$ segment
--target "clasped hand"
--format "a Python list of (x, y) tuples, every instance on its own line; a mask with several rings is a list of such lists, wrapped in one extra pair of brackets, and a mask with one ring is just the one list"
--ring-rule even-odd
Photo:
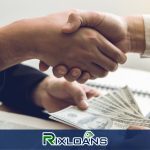
[[(95, 12), (84, 12), (73, 10), (74, 11), (69, 11), (61, 13), (56, 14), (52, 14), (49, 16), (47, 16), (47, 20), (50, 19), (56, 20), (57, 22), (54, 21), (52, 26), (53, 30), (53, 41), (54, 41), (50, 48), (54, 50), (53, 54), (55, 59), (49, 60), (49, 56), (41, 58), (40, 67), (41, 70), (46, 70), (50, 63), (54, 67), (53, 72), (56, 77), (65, 77), (68, 81), (73, 81), (77, 80), (78, 82), (83, 83), (89, 79), (94, 79), (99, 77), (103, 77), (107, 75), (109, 71), (115, 71), (117, 68), (119, 63), (121, 64), (125, 63), (126, 59), (125, 52), (129, 51), (130, 47), (130, 41), (128, 40), (127, 27), (127, 23), (122, 19), (114, 15), (107, 14)], [(44, 46), (48, 44), (43, 43)], [(42, 36), (41, 39), (45, 39)]]

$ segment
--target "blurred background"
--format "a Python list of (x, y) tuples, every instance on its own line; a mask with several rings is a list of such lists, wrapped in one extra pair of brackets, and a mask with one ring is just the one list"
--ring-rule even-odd
[[(0, 0), (0, 26), (10, 23), (13, 21), (24, 18), (40, 16), (49, 14), (49, 13), (61, 11), (68, 9), (74, 8), (86, 10), (94, 10), (107, 12), (114, 13), (120, 15), (142, 14), (150, 14), (150, 0)], [(140, 56), (138, 55), (129, 54), (127, 63), (122, 67), (138, 68), (136, 69), (138, 69), (150, 71), (150, 59), (140, 59)], [(24, 63), (32, 66), (37, 68), (38, 66), (38, 61), (36, 60), (25, 61)]]

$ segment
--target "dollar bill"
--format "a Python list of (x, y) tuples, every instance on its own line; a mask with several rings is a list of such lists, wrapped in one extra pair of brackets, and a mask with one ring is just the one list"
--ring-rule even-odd
[(126, 86), (127, 87), (123, 87), (123, 88), (119, 90), (122, 91), (123, 95), (127, 98), (125, 99), (128, 99), (128, 101), (135, 109), (136, 110), (141, 114), (142, 114), (142, 113), (135, 99), (134, 98), (134, 97), (130, 89)]
[(128, 87), (127, 86), (112, 92), (106, 94), (106, 95), (93, 98), (88, 101), (90, 107), (86, 110), (80, 110), (75, 106), (71, 106), (64, 109), (60, 111), (53, 113), (48, 113), (50, 114), (50, 118), (52, 119), (79, 129), (126, 129), (131, 125), (135, 125), (142, 126), (150, 128), (150, 119), (145, 118), (141, 112), (136, 101), (133, 96), (132, 93)]
[[(105, 114), (108, 113), (106, 114), (117, 115), (119, 118), (119, 116), (123, 116), (129, 118), (142, 118), (144, 117), (133, 113), (132, 112), (132, 111), (124, 109), (124, 108), (113, 106), (113, 104), (108, 102), (111, 100), (105, 98), (103, 95), (102, 97), (98, 98), (94, 98), (90, 101), (89, 102), (90, 108), (94, 108), (94, 110), (97, 110), (99, 114), (104, 112), (101, 111), (104, 110), (105, 110)], [(118, 113), (119, 112), (121, 113)]]
[[(50, 118), (67, 124), (68, 125), (70, 125), (76, 127), (80, 129), (117, 129), (125, 129), (129, 126), (128, 125), (120, 122), (114, 121), (110, 118), (102, 115), (96, 115), (95, 113), (87, 111), (82, 111), (75, 107), (70, 107), (68, 108), (63, 110), (55, 113), (51, 113), (52, 118), (51, 116)], [(62, 119), (57, 119), (60, 118)]]

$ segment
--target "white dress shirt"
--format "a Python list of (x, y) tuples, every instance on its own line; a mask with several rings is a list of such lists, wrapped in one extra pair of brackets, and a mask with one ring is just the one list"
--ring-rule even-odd
[(144, 57), (150, 57), (150, 15), (145, 15), (143, 16), (144, 18), (145, 32), (146, 48), (144, 52), (141, 56)]

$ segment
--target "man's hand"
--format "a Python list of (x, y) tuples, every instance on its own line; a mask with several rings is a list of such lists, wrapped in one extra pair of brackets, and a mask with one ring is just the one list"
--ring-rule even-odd
[[(35, 18), (21, 20), (1, 28), (0, 33), (0, 48), (1, 52), (7, 52), (3, 59), (0, 59), (2, 65), (3, 63), (3, 70), (7, 67), (28, 59), (36, 58), (42, 61), (49, 66), (56, 66), (59, 64), (63, 64), (69, 69), (76, 67), (82, 69), (84, 74), (88, 75), (93, 74), (94, 76), (101, 77), (105, 76), (109, 72), (107, 71), (112, 71), (116, 69), (118, 63), (123, 63), (126, 59), (125, 55), (116, 47), (109, 42), (105, 37), (94, 30), (85, 28), (84, 29), (80, 29), (76, 32), (69, 34), (62, 33), (62, 28), (67, 21), (70, 11), (66, 11), (58, 13), (52, 14), (47, 16)], [(110, 50), (113, 52), (110, 54), (106, 54), (102, 51), (108, 51)], [(16, 53), (17, 57), (14, 57)], [(42, 65), (39, 66), (42, 68)]]
[[(83, 77), (81, 77), (80, 74), (75, 75), (76, 79), (78, 77), (78, 81), (82, 81), (84, 76), (90, 78), (92, 74), (94, 79), (95, 75), (97, 77), (101, 77), (105, 76), (108, 72), (109, 71), (113, 71), (117, 68), (117, 64), (119, 63), (123, 63), (127, 60), (126, 59), (125, 55), (116, 47), (109, 42), (107, 39), (97, 32), (91, 29), (83, 28), (85, 29), (79, 29), (78, 31), (71, 34), (62, 34), (61, 32), (62, 26), (64, 26), (67, 21), (68, 16), (70, 12), (64, 12), (62, 13), (52, 14), (46, 17), (46, 21), (49, 20), (53, 20), (53, 22), (51, 26), (52, 32), (50, 36), (52, 38), (46, 37), (48, 35), (36, 36), (41, 38), (40, 39), (40, 40), (35, 43), (42, 43), (41, 46), (37, 46), (41, 48), (40, 52), (42, 57), (38, 59), (42, 60), (44, 60), (40, 62), (40, 69), (43, 70), (49, 65), (56, 66), (61, 62), (63, 64), (69, 69), (76, 67), (80, 68), (83, 72), (82, 73)], [(41, 30), (37, 30), (39, 31), (44, 30), (46, 29), (41, 26)], [(43, 39), (47, 39), (47, 40), (46, 44)], [(52, 43), (51, 46), (47, 44)], [(52, 52), (50, 54), (50, 50), (51, 48)], [(44, 67), (44, 64), (48, 64), (47, 66), (45, 65)], [(111, 53), (108, 52), (111, 50)], [(71, 78), (69, 81), (72, 80)]]
[[(54, 42), (50, 42), (51, 40), (47, 36), (47, 42), (52, 43), (51, 47), (47, 47), (48, 44), (44, 42), (45, 37), (43, 36), (36, 36), (41, 38), (41, 40), (35, 43), (42, 43), (41, 50), (41, 57), (42, 56), (45, 56), (38, 59), (43, 60), (40, 63), (40, 70), (45, 70), (49, 67), (50, 63), (53, 66), (57, 66), (61, 61), (62, 66), (59, 72), (58, 72), (54, 70), (54, 75), (58, 77), (64, 76), (65, 75), (66, 79), (70, 81), (74, 81), (74, 78), (76, 78), (78, 82), (82, 83), (86, 80), (90, 78), (94, 78), (101, 77), (105, 76), (109, 71), (113, 71), (117, 68), (117, 64), (120, 63), (124, 63), (126, 60), (126, 56), (116, 47), (102, 35), (95, 31), (90, 29), (90, 30), (86, 28), (77, 30), (76, 32), (72, 32), (71, 34), (62, 34), (62, 28), (66, 24), (69, 14), (73, 11), (65, 11), (67, 12), (52, 14), (46, 17), (47, 19), (45, 20), (53, 20), (53, 22), (51, 26), (53, 30), (52, 35), (51, 33), (52, 40)], [(50, 56), (49, 54), (51, 52), (46, 52), (47, 55), (43, 55), (45, 54), (45, 50), (54, 50), (53, 51)], [(73, 72), (67, 74), (67, 69), (73, 69)], [(79, 67), (82, 71), (78, 70)], [(71, 77), (73, 73), (74, 77)], [(42, 50), (43, 48), (44, 50), (43, 52)], [(50, 60), (52, 61), (54, 62), (50, 62)], [(42, 30), (37, 30), (40, 31)]]
[(77, 105), (78, 108), (83, 109), (83, 110), (88, 108), (88, 106), (86, 100), (94, 96), (99, 96), (99, 92), (96, 90), (87, 86), (83, 85), (81, 85), (76, 82), (71, 83), (66, 81), (63, 79), (59, 79), (52, 77), (47, 77), (37, 86), (33, 92), (33, 93), (32, 97), (34, 101), (38, 106), (42, 107), (50, 112), (53, 112), (58, 111), (70, 105)]
[[(120, 49), (125, 53), (130, 52), (134, 52), (141, 53), (143, 52), (145, 48), (144, 29), (143, 19), (142, 16), (136, 16), (122, 17), (110, 14), (105, 13), (95, 12), (77, 11), (77, 10), (72, 13), (71, 13), (65, 26), (63, 27), (62, 31), (66, 33), (71, 33), (76, 31), (81, 27), (88, 27), (92, 28), (96, 30), (109, 40), (109, 41)], [(59, 76), (61, 71), (62, 74), (60, 75), (65, 76), (64, 75), (68, 78), (70, 78), (71, 77), (66, 75), (68, 74), (64, 74), (63, 73), (67, 73), (66, 72), (70, 74), (78, 69), (78, 73), (81, 74), (81, 72), (80, 68), (75, 68), (76, 70), (73, 69), (69, 71), (68, 70), (65, 66), (61, 65), (54, 68), (54, 73), (58, 76)], [(78, 80), (73, 76), (72, 74), (72, 78), (75, 80)], [(108, 52), (111, 53), (111, 50)]]
[(71, 13), (65, 26), (64, 25), (62, 31), (65, 33), (71, 33), (76, 31), (81, 27), (88, 27), (92, 28), (96, 30), (100, 33), (115, 45), (119, 45), (119, 47), (121, 47), (124, 52), (126, 52), (130, 50), (130, 44), (131, 46), (130, 39), (128, 39), (128, 31), (127, 22), (122, 18), (118, 16), (111, 14), (102, 13), (98, 12), (75, 11), (76, 12)]
[(93, 11), (94, 12), (81, 11), (77, 11), (77, 10), (72, 13), (71, 13), (65, 26), (64, 25), (62, 31), (65, 33), (71, 33), (76, 31), (81, 27), (90, 27), (96, 30), (100, 33), (110, 41), (124, 52), (126, 53), (129, 52), (141, 52), (145, 49), (144, 45), (145, 41), (144, 36), (144, 26), (143, 17), (141, 16), (131, 16), (123, 17), (112, 14)]
[(145, 127), (141, 126), (137, 126), (133, 125), (135, 126), (132, 125), (130, 126), (129, 126), (128, 130), (149, 130), (150, 128)]

